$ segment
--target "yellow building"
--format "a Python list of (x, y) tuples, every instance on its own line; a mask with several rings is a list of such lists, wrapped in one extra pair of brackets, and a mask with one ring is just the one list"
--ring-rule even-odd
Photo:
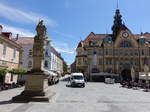
[[(105, 81), (103, 80), (107, 77), (114, 77), (123, 80), (132, 80), (133, 78), (137, 81), (139, 76), (138, 73), (144, 70), (144, 65), (146, 64), (149, 68), (150, 66), (150, 48), (149, 50), (150, 44), (150, 40), (149, 42), (150, 37), (150, 33), (133, 34), (126, 26), (126, 25), (122, 23), (121, 15), (119, 9), (117, 9), (114, 18), (114, 23), (112, 27), (112, 34), (96, 34), (92, 32), (88, 35), (86, 39), (80, 42), (76, 50), (77, 54), (76, 59), (76, 71), (79, 72), (83, 72), (85, 76), (89, 79), (94, 80)], [(131, 75), (131, 67), (133, 72), (134, 69), (134, 74), (132, 73)]]
[[(18, 68), (19, 64), (19, 56), (21, 49), (21, 47), (11, 39), (11, 34), (12, 36), (11, 32), (2, 32), (2, 28), (3, 28), (0, 24), (0, 68), (6, 68), (10, 69), (14, 68)], [(12, 75), (9, 73), (6, 74), (4, 80), (5, 78), (4, 82), (9, 84), (14, 83), (18, 82), (17, 81), (17, 76), (13, 75)]]

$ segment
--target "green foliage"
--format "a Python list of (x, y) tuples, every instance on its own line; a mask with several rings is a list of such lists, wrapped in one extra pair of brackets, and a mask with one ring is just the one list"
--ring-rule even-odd
[(22, 75), (26, 74), (27, 70), (23, 68), (14, 68), (10, 70), (9, 69), (9, 73), (16, 75)]
[(66, 72), (67, 72), (67, 69), (68, 67), (66, 62), (63, 62), (63, 71)]
[(5, 75), (8, 71), (8, 70), (4, 68), (0, 68), (0, 75)]

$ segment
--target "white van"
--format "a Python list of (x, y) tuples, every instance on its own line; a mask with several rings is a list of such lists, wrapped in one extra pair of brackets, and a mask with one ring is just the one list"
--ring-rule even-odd
[(71, 73), (70, 80), (71, 86), (74, 86), (85, 87), (85, 83), (84, 76), (82, 73)]

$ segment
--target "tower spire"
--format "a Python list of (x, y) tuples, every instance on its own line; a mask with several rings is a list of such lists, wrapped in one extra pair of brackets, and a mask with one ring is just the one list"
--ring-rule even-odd
[(118, 9), (117, 8), (115, 14), (114, 19), (114, 23), (112, 27), (113, 36), (116, 37), (118, 33), (118, 32), (123, 24), (122, 23), (122, 15), (120, 14), (120, 10)]

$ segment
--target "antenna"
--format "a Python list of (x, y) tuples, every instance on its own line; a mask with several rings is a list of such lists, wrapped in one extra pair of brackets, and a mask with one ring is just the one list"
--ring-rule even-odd
[(108, 29), (106, 27), (106, 34), (108, 34)]
[(119, 7), (119, 0), (117, 0), (117, 10)]

